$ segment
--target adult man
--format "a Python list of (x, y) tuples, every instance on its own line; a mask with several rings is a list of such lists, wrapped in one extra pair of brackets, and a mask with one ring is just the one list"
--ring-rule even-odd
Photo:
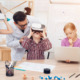
[(20, 44), (19, 40), (24, 36), (28, 36), (28, 35), (30, 31), (31, 24), (35, 22), (38, 22), (38, 20), (31, 16), (27, 16), (27, 19), (25, 13), (21, 11), (16, 12), (13, 16), (13, 21), (12, 19), (9, 23), (13, 30), (13, 33), (8, 35), (7, 38), (7, 46), (11, 47), (11, 60), (14, 61), (20, 61), (22, 59), (25, 52), (25, 49), (23, 48), (22, 47)]

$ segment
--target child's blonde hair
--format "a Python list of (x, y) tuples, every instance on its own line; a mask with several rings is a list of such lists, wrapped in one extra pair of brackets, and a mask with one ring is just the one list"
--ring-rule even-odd
[(76, 30), (76, 28), (74, 24), (72, 23), (67, 23), (64, 27), (63, 31), (64, 29), (64, 33), (67, 28), (68, 28), (72, 30)]

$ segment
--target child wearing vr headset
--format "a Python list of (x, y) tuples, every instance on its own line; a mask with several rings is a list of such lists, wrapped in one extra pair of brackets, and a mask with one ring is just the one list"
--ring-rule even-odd
[(24, 48), (28, 51), (27, 54), (27, 58), (28, 60), (41, 59), (45, 59), (44, 55), (44, 51), (48, 50), (52, 48), (52, 45), (48, 38), (47, 38), (46, 34), (46, 30), (45, 25), (42, 25), (37, 23), (33, 23), (31, 28), (30, 33), (28, 36), (21, 39), (20, 42), (23, 47)]

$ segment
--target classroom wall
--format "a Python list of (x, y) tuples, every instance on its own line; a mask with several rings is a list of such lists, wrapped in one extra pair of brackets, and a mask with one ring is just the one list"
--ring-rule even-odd
[[(49, 8), (48, 23), (48, 35), (53, 45), (53, 48), (57, 46), (61, 46), (61, 40), (66, 37), (63, 31), (64, 25), (69, 22), (71, 22), (75, 24), (77, 29), (78, 37), (80, 37), (80, 4), (79, 6), (80, 1), (78, 0), (74, 1), (74, 0), (67, 1), (66, 4), (65, 1), (62, 0), (61, 3), (59, 0), (55, 1), (55, 0), (54, 1), (53, 0), (54, 4), (49, 4)], [(72, 4), (75, 2), (77, 4)], [(58, 3), (55, 4), (56, 1)], [(63, 2), (64, 4), (62, 4)]]

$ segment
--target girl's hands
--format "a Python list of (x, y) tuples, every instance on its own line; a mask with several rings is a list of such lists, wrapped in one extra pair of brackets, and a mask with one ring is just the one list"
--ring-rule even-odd
[(72, 39), (69, 39), (70, 46), (73, 46), (73, 42)]

